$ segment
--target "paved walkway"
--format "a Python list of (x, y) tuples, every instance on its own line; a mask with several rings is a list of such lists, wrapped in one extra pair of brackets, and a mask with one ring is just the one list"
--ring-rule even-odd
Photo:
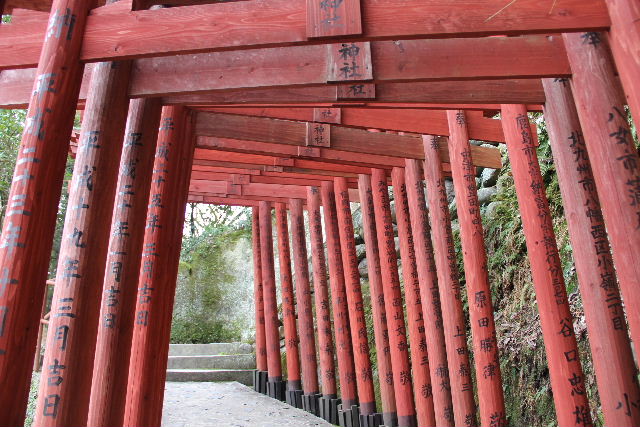
[(202, 427), (206, 426), (225, 427), (279, 427), (284, 426), (307, 427), (330, 427), (331, 425), (318, 417), (256, 392), (250, 388), (235, 382), (220, 383), (202, 382), (166, 382), (162, 427)]

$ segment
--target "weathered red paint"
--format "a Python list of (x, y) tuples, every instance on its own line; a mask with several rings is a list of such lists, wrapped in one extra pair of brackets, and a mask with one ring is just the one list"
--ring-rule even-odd
[(320, 364), (320, 373), (323, 395), (336, 397), (337, 393), (335, 376), (334, 347), (332, 335), (331, 315), (327, 279), (327, 270), (322, 228), (322, 217), (320, 209), (320, 193), (318, 187), (307, 187), (307, 202), (309, 218), (313, 275), (313, 286), (317, 328), (318, 334), (318, 345)]
[(624, 314), (603, 217), (590, 163), (572, 94), (568, 82), (551, 79), (543, 79), (547, 101), (544, 112), (548, 130), (570, 235), (588, 331), (592, 357), (605, 421), (608, 426), (632, 426), (640, 424), (640, 410), (627, 402), (640, 402), (640, 392)]
[(99, 63), (92, 77), (69, 194), (69, 208), (66, 213), (56, 275), (44, 361), (46, 381), (40, 381), (39, 395), (34, 423), (41, 426), (81, 425), (87, 422), (93, 365), (100, 308), (100, 297), (109, 241), (110, 221), (105, 221), (105, 212), (112, 213), (118, 178), (118, 166), (123, 144), (128, 102), (126, 94), (130, 70), (129, 63)]
[(291, 268), (291, 261), (289, 237), (287, 214), (287, 206), (283, 203), (275, 203), (276, 215), (276, 224), (278, 240), (278, 248), (280, 279), (282, 302), (283, 322), (284, 326), (287, 373), (287, 390), (301, 390), (300, 366), (298, 344), (298, 337), (296, 321), (295, 301)]
[(480, 425), (489, 425), (497, 427), (503, 427), (507, 425), (499, 357), (491, 291), (489, 283), (488, 261), (484, 241), (484, 234), (476, 184), (476, 168), (472, 163), (466, 115), (463, 110), (449, 110), (447, 113), (450, 131), (449, 149), (459, 222), (465, 275), (469, 306), (469, 314), (473, 344), (478, 399), (480, 408)]
[(259, 207), (260, 235), (262, 270), (262, 282), (264, 299), (265, 334), (266, 338), (268, 375), (268, 381), (282, 381), (282, 370), (280, 352), (280, 341), (278, 313), (276, 291), (273, 247), (272, 226), (271, 203), (265, 201), (261, 201)]
[(425, 198), (422, 168), (419, 161), (414, 159), (406, 159), (405, 175), (411, 225), (423, 311), (425, 323), (425, 336), (428, 344), (430, 373), (431, 377), (436, 426), (453, 426), (453, 409), (447, 365), (447, 359), (437, 274), (431, 237), (431, 228), (429, 222), (429, 213)]
[(125, 426), (157, 425), (161, 423), (171, 324), (188, 188), (194, 150), (191, 128), (191, 116), (185, 109), (178, 107), (164, 107), (162, 111), (151, 186), (138, 283), (138, 291), (129, 372), (128, 386), (124, 422)]
[[(160, 101), (152, 99), (130, 100), (123, 152), (120, 161), (120, 169), (114, 206), (106, 265), (104, 273), (102, 304), (98, 328), (88, 421), (87, 425), (99, 425), (122, 426), (126, 401), (127, 377), (131, 348), (138, 284), (138, 276), (142, 254), (145, 225), (161, 109)], [(119, 234), (119, 229), (122, 224), (127, 224), (129, 235)]]
[(398, 420), (398, 426), (403, 427), (416, 427), (416, 413), (412, 388), (411, 370), (404, 318), (403, 301), (399, 278), (391, 212), (386, 173), (383, 169), (372, 169), (372, 179), (374, 210), (377, 229), (377, 238), (381, 245), (379, 249), (387, 323), (389, 333), (390, 351)]
[(267, 371), (267, 356), (265, 330), (264, 303), (263, 287), (262, 282), (262, 265), (260, 249), (261, 248), (260, 239), (259, 207), (255, 205), (252, 209), (252, 241), (254, 274), (254, 293), (256, 336), (256, 368), (260, 371)]
[(25, 415), (40, 319), (40, 308), (43, 302), (57, 214), (72, 126), (84, 67), (78, 62), (90, 3), (82, 0), (56, 0), (52, 2), (50, 20), (61, 20), (64, 15), (75, 18), (75, 27), (62, 26), (61, 31), (45, 38), (39, 37), (39, 63), (31, 96), (27, 118), (15, 169), (0, 241), (0, 275), (2, 282), (0, 296), (0, 382), (6, 386), (0, 388), (0, 426), (22, 425)]
[(438, 136), (423, 135), (423, 143), (425, 154), (424, 171), (430, 208), (429, 212), (432, 226), (432, 235), (437, 272), (447, 356), (455, 425), (476, 425), (476, 412), (466, 336), (466, 328), (461, 297), (462, 290), (458, 278), (459, 274), (451, 226), (451, 222), (440, 157)]
[(302, 381), (304, 394), (315, 394), (319, 392), (313, 314), (312, 300), (310, 287), (303, 209), (303, 199), (291, 199), (290, 203), (291, 225), (292, 244), (295, 276), (297, 313), (299, 329), (300, 358), (302, 373)]
[(585, 33), (563, 35), (573, 73), (572, 81), (573, 93), (601, 205), (610, 241), (620, 288), (627, 310), (627, 317), (636, 352), (640, 349), (640, 295), (640, 265), (637, 261), (637, 256), (640, 252), (640, 202), (638, 190), (640, 186), (640, 158), (634, 144), (624, 108), (625, 103), (602, 33)]
[(405, 303), (407, 312), (408, 329), (409, 333), (415, 404), (418, 425), (423, 426), (435, 425), (435, 416), (433, 402), (433, 389), (430, 375), (429, 356), (425, 334), (425, 329), (419, 280), (418, 278), (416, 258), (410, 220), (410, 216), (404, 168), (394, 168), (391, 175), (392, 179), (401, 256), (403, 271)]
[(558, 425), (565, 426), (583, 426), (592, 424), (588, 400), (584, 388), (584, 376), (579, 358), (572, 316), (569, 308), (562, 268), (543, 182), (527, 113), (523, 105), (502, 105), (502, 119), (519, 205), (535, 289), (555, 406)]
[(611, 21), (611, 26), (609, 32), (609, 38), (616, 65), (626, 96), (627, 101), (631, 108), (635, 123), (640, 123), (640, 80), (640, 70), (640, 4), (637, 0), (605, 0)]
[(338, 369), (339, 373), (342, 404), (345, 410), (358, 404), (356, 386), (356, 377), (351, 340), (344, 273), (342, 262), (342, 253), (339, 235), (334, 188), (333, 182), (325, 181), (321, 187), (321, 197), (324, 210), (324, 217), (327, 245), (330, 284), (336, 345)]
[(360, 414), (367, 415), (377, 412), (373, 384), (373, 376), (370, 358), (365, 315), (361, 289), (360, 276), (358, 268), (358, 259), (356, 254), (353, 222), (348, 188), (346, 179), (342, 177), (336, 177), (334, 183), (336, 198), (337, 223), (339, 231), (347, 303), (353, 352)]
[(363, 231), (366, 250), (368, 275), (376, 350), (378, 372), (383, 416), (385, 425), (395, 425), (397, 421), (397, 415), (390, 353), (389, 334), (387, 324), (385, 304), (380, 264), (380, 258), (373, 201), (373, 193), (370, 175), (362, 174), (358, 176), (358, 184), (362, 213)]

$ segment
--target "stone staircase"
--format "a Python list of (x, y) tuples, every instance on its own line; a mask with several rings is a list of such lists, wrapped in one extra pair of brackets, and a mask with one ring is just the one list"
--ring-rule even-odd
[(174, 382), (220, 382), (235, 381), (245, 385), (251, 386), (253, 381), (253, 371), (256, 367), (255, 355), (253, 346), (245, 343), (214, 343), (210, 344), (170, 344), (167, 372), (167, 381)]

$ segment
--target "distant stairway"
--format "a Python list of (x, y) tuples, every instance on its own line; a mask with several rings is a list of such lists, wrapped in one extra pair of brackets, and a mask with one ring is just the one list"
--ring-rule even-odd
[(247, 385), (252, 385), (253, 377), (253, 371), (256, 367), (253, 345), (241, 343), (214, 343), (210, 344), (170, 344), (167, 374), (167, 381), (176, 382), (218, 382), (235, 381)]

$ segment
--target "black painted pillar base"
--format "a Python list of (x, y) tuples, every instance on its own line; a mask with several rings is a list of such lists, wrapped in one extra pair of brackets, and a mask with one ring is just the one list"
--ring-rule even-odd
[(360, 427), (384, 427), (384, 419), (382, 413), (372, 413), (365, 415), (361, 414), (359, 417)]
[(302, 409), (317, 416), (320, 416), (320, 399), (322, 395), (319, 393), (314, 393), (310, 394), (303, 394), (301, 398), (302, 398)]
[(285, 397), (286, 383), (282, 380), (280, 376), (275, 378), (269, 378), (267, 384), (267, 394), (268, 396), (281, 401), (285, 401)]
[(322, 395), (319, 399), (319, 416), (328, 422), (337, 426), (338, 422), (338, 408), (341, 402), (341, 399), (338, 399), (336, 395)]
[(380, 427), (397, 427), (398, 425), (397, 413), (395, 412), (390, 412), (386, 413), (382, 413), (383, 421), (380, 425)]
[(255, 391), (263, 394), (267, 394), (267, 389), (268, 373), (267, 371), (253, 370), (253, 387)]
[(294, 407), (299, 409), (303, 409), (303, 400), (302, 402), (303, 395), (303, 391), (301, 390), (286, 390), (286, 403)]
[(418, 427), (417, 419), (417, 415), (413, 415), (409, 416), (406, 416), (398, 417), (398, 425), (408, 427)]
[(360, 427), (360, 415), (359, 406), (355, 405), (351, 405), (348, 409), (344, 409), (342, 403), (338, 408), (338, 419), (340, 427)]

